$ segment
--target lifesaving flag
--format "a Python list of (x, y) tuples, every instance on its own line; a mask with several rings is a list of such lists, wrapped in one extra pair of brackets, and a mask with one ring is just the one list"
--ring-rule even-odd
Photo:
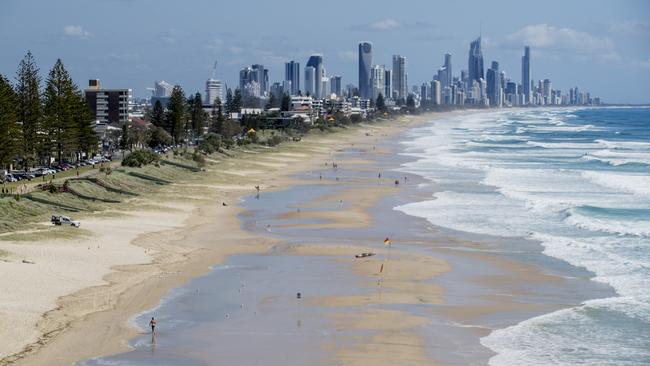
[(389, 238), (388, 237), (384, 240), (384, 244), (386, 247), (390, 246), (391, 243)]

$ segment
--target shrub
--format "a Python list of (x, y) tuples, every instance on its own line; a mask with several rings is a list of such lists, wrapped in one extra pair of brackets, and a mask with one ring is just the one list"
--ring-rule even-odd
[(202, 142), (198, 145), (197, 150), (207, 155), (211, 154), (218, 151), (222, 144), (221, 136), (217, 134), (213, 133), (207, 133), (204, 138)]
[(205, 156), (197, 152), (193, 152), (195, 153), (192, 156), (192, 160), (197, 163), (198, 166), (201, 167), (205, 166), (206, 162)]
[(142, 167), (142, 166), (154, 163), (158, 163), (160, 157), (155, 153), (151, 151), (145, 150), (136, 150), (131, 153), (124, 158), (122, 162), (122, 166), (135, 167)]

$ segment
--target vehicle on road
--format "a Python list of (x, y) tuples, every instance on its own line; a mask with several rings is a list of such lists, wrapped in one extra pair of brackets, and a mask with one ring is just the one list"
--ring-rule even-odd
[(80, 222), (78, 221), (73, 220), (70, 218), (66, 216), (62, 216), (52, 215), (51, 217), (51, 221), (54, 225), (58, 226), (67, 225), (75, 227), (80, 227)]

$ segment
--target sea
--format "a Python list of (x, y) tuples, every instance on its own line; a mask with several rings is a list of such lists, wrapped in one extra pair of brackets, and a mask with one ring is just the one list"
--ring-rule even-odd
[(434, 225), (468, 233), (535, 241), (543, 245), (543, 255), (557, 258), (593, 273), (593, 280), (609, 285), (615, 290), (616, 296), (589, 300), (575, 306), (528, 319), (504, 329), (497, 329), (481, 339), (481, 344), (496, 353), (489, 361), (489, 365), (650, 365), (650, 108), (602, 108), (545, 108), (482, 112), (439, 117), (424, 126), (411, 131), (403, 142), (405, 153), (413, 160), (402, 165), (400, 170), (423, 176), (436, 191), (431, 199), (394, 208), (410, 215), (425, 218)]

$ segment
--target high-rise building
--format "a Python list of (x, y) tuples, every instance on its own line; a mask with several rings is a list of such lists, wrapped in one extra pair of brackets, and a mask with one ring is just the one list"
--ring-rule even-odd
[(366, 99), (370, 98), (372, 93), (371, 88), (371, 83), (370, 76), (372, 64), (372, 44), (368, 42), (360, 42), (358, 48), (358, 67), (359, 85), (359, 89), (360, 97)]
[(392, 83), (392, 71), (390, 70), (385, 70), (384, 83), (385, 81), (384, 88), (384, 92), (383, 94), (385, 99), (391, 99), (392, 97), (393, 92)]
[(319, 99), (324, 97), (322, 91), (322, 80), (325, 75), (324, 74), (323, 60), (323, 56), (319, 54), (314, 54), (309, 58), (306, 66), (314, 68), (314, 89), (312, 93), (311, 93), (313, 97)]
[(300, 90), (300, 64), (294, 60), (289, 62), (285, 63), (285, 80), (290, 81), (291, 83), (291, 88), (290, 95), (297, 95)]
[(408, 95), (407, 81), (406, 74), (406, 61), (405, 57), (398, 55), (393, 55), (393, 65), (392, 72), (393, 84), (393, 99), (397, 100), (401, 99), (405, 101)]
[(431, 82), (431, 99), (433, 104), (436, 105), (440, 105), (441, 103), (441, 85), (440, 81), (436, 80), (435, 80)]
[(156, 81), (154, 87), (153, 96), (156, 97), (160, 97), (164, 98), (166, 97), (170, 97), (173, 89), (173, 85), (170, 84), (163, 80), (161, 81)]
[(385, 89), (385, 67), (382, 65), (373, 65), (370, 71), (370, 85), (371, 87), (370, 92), (369, 99), (376, 100), (379, 95), (384, 93)]
[(243, 92), (246, 88), (246, 85), (253, 82), (257, 83), (259, 87), (249, 88), (247, 89), (254, 90), (259, 89), (259, 95), (263, 95), (269, 92), (268, 69), (265, 69), (263, 65), (255, 64), (250, 67), (246, 67), (240, 71), (239, 83), (239, 87)]
[(212, 106), (217, 97), (222, 101), (222, 84), (220, 80), (212, 79), (213, 78), (206, 80), (205, 98), (204, 105)]
[(423, 83), (420, 87), (420, 97), (422, 101), (430, 100), (430, 87), (429, 83)]
[(552, 101), (552, 93), (551, 95), (552, 89), (552, 85), (550, 80), (548, 79), (544, 79), (543, 84), (543, 89), (542, 93), (544, 101), (544, 104), (553, 104)]
[(164, 81), (156, 81), (153, 88), (151, 100), (150, 99), (151, 106), (155, 106), (156, 102), (160, 102), (163, 107), (166, 107), (168, 103), (174, 86), (170, 84), (163, 80)]
[(440, 83), (442, 87), (450, 86), (453, 81), (452, 66), (451, 57), (453, 56), (449, 53), (444, 54), (444, 64), (438, 71), (437, 75), (437, 79)]
[(131, 98), (131, 89), (107, 89), (101, 88), (98, 79), (91, 79), (89, 82), (89, 88), (84, 91), (86, 101), (92, 112), (95, 120), (104, 123), (114, 123), (123, 124), (128, 122), (129, 118), (129, 113), (128, 109)]
[(304, 80), (304, 89), (305, 89), (303, 94), (305, 95), (309, 94), (311, 96), (315, 96), (316, 90), (316, 70), (313, 66), (308, 66), (304, 68), (305, 75)]
[(280, 82), (274, 82), (270, 87), (270, 92), (273, 96), (275, 100), (276, 101), (281, 100), (284, 93), (285, 93), (285, 89), (284, 84), (278, 83)]
[(490, 68), (487, 71), (486, 77), (487, 87), (487, 97), (489, 101), (489, 106), (500, 107), (501, 105), (501, 81), (499, 73), (499, 65), (497, 61), (493, 61)]
[(529, 46), (525, 46), (524, 54), (522, 57), (522, 79), (521, 83), (522, 89), (521, 91), (524, 95), (524, 100), (525, 104), (531, 104), (531, 95), (532, 93), (531, 86), (530, 55), (530, 50)]
[(468, 69), (469, 73), (468, 78), (468, 85), (471, 85), (472, 81), (480, 82), (480, 79), (484, 79), (484, 73), (483, 56), (481, 48), (481, 37), (479, 37), (471, 43), (470, 46), (468, 64)]
[(331, 92), (335, 94), (339, 97), (343, 96), (342, 95), (342, 77), (337, 75), (334, 75), (330, 77), (330, 84)]

